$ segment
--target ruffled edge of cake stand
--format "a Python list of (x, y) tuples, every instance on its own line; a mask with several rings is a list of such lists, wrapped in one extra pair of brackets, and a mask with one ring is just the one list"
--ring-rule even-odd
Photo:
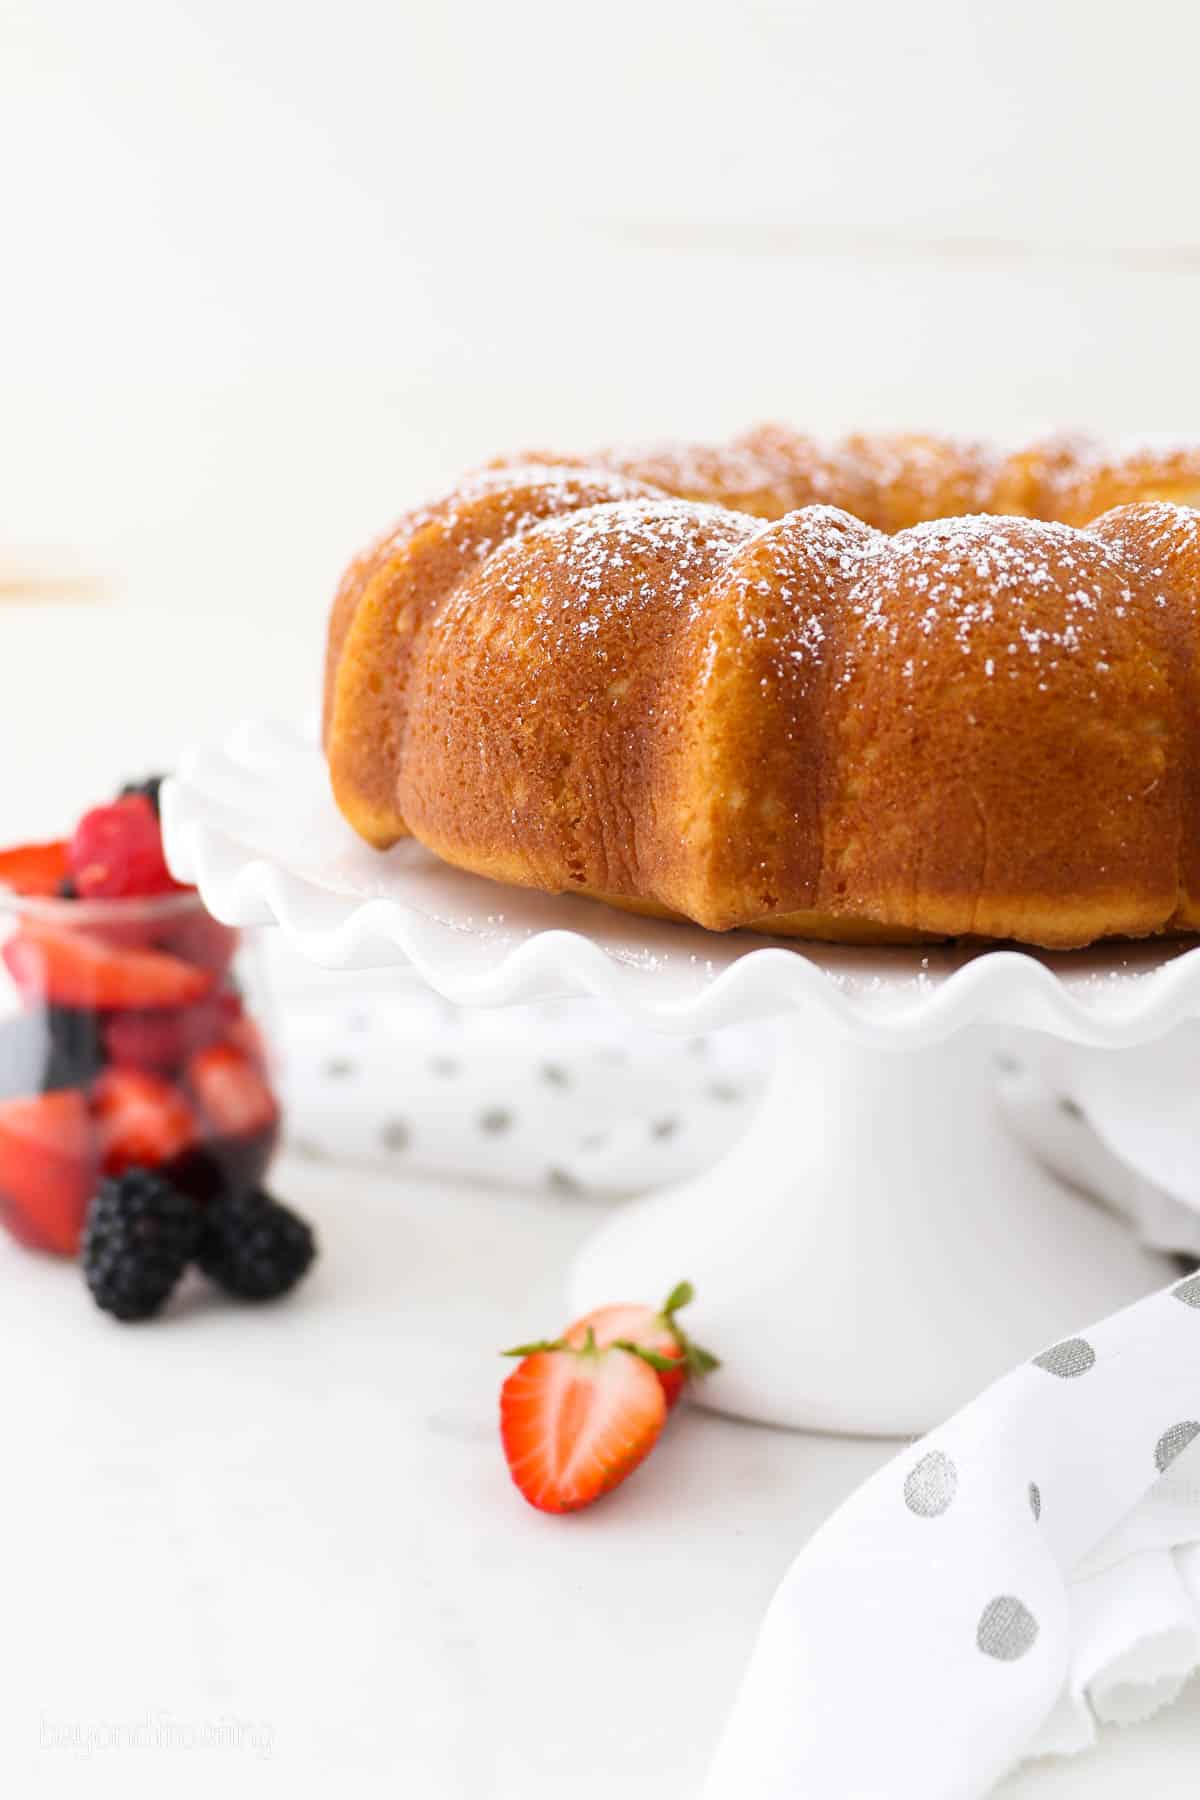
[(578, 992), (594, 995), (658, 1030), (686, 1033), (813, 1008), (861, 1042), (882, 1046), (938, 1042), (970, 1023), (1037, 1029), (1077, 1042), (1116, 1049), (1159, 1037), (1200, 1012), (1200, 946), (1166, 941), (1050, 956), (1009, 949), (889, 949), (772, 943), (743, 932), (721, 936), (687, 925), (634, 917), (586, 901), (502, 888), (446, 867), (410, 843), (381, 856), (360, 844), (333, 808), (315, 732), (271, 721), (240, 725), (219, 745), (190, 751), (164, 793), (164, 827), (170, 864), (179, 878), (196, 883), (211, 911), (230, 925), (277, 926), (304, 959), (333, 969), (408, 969), (454, 1003), (495, 1006)]

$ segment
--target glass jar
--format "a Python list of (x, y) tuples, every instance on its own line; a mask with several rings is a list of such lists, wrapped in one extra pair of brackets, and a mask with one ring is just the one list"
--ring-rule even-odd
[(26, 1245), (68, 1256), (76, 1254), (91, 1199), (100, 1181), (135, 1166), (154, 1169), (203, 1203), (255, 1188), (262, 1181), (279, 1139), (280, 1111), (241, 934), (212, 918), (194, 891), (180, 890), (147, 899), (30, 899), (0, 889), (0, 1223)]

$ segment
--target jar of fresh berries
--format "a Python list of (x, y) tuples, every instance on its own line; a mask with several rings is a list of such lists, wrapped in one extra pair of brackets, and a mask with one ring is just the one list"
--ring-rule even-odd
[(159, 1310), (190, 1262), (231, 1292), (246, 1298), (272, 1298), (294, 1285), (313, 1259), (310, 1228), (261, 1190), (280, 1132), (280, 1113), (266, 1043), (247, 989), (240, 934), (209, 915), (196, 891), (174, 882), (165, 862), (158, 816), (158, 781), (151, 779), (86, 814), (69, 840), (0, 851), (0, 1221), (22, 1244), (66, 1257), (80, 1256), (97, 1302), (121, 1319), (143, 1318)]

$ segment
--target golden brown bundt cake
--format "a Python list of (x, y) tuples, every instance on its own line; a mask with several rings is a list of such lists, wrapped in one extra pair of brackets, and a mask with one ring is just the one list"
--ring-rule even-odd
[(884, 530), (894, 531), (927, 518), (976, 511), (1024, 511), (1023, 491), (1013, 494), (1006, 461), (997, 451), (979, 443), (909, 434), (855, 435), (828, 446), (780, 425), (767, 424), (722, 447), (671, 443), (631, 449), (604, 450), (584, 458), (566, 458), (573, 466), (610, 469), (682, 498), (716, 504), (770, 520), (814, 502), (835, 505)]
[(608, 473), (528, 464), (471, 475), (440, 502), (408, 514), (348, 569), (333, 604), (327, 645), (323, 727), (335, 797), (352, 824), (369, 841), (383, 848), (407, 832), (395, 797), (404, 737), (409, 662), (423, 626), (464, 576), (493, 550), (539, 519), (602, 502), (614, 502), (652, 491), (645, 486)]
[(1023, 489), (1029, 499), (1026, 510), (1034, 516), (1082, 526), (1114, 507), (1145, 501), (1161, 500), (1192, 508), (1200, 507), (1200, 447), (1193, 445), (1167, 446), (1144, 445), (1118, 450), (1088, 437), (1063, 435), (1009, 456), (1007, 465), (1014, 492)]
[(759, 427), (723, 446), (672, 444), (600, 451), (585, 458), (540, 457), (547, 462), (611, 469), (683, 498), (724, 505), (763, 518), (776, 518), (805, 505), (821, 502), (837, 506), (884, 531), (893, 532), (930, 519), (980, 512), (1022, 515), (1080, 525), (1116, 505), (1156, 498), (1200, 506), (1200, 445), (1166, 446), (1143, 445), (1120, 451), (1083, 435), (1060, 435), (1024, 448), (1006, 451), (986, 443), (915, 433), (856, 434), (826, 445), (779, 424)]
[(1089, 531), (1142, 571), (1151, 588), (1161, 631), (1172, 639), (1182, 672), (1177, 684), (1180, 698), (1182, 809), (1178, 905), (1170, 924), (1177, 930), (1200, 931), (1200, 512), (1171, 503), (1151, 502), (1122, 506), (1095, 521)]
[[(1118, 507), (1086, 531), (1028, 516), (950, 516), (888, 534), (826, 503), (761, 516), (815, 477), (785, 434), (764, 433), (705, 464), (630, 459), (626, 470), (538, 465), (493, 468), (405, 521), (350, 570), (334, 608), (327, 669), (326, 746), (338, 804), (363, 836), (382, 846), (409, 832), (447, 861), (503, 881), (687, 917), (716, 930), (742, 926), (823, 939), (979, 935), (1056, 946), (1200, 925), (1200, 514), (1163, 502)], [(1059, 454), (1027, 457), (1019, 480), (980, 453), (957, 464), (943, 445), (923, 460), (905, 448), (854, 452), (868, 509), (891, 521), (931, 496), (950, 508), (969, 495), (1040, 503), (1062, 475)], [(737, 508), (664, 492), (668, 480), (738, 495)], [(1094, 494), (1133, 477), (1107, 462), (1091, 480)], [(1162, 463), (1141, 470), (1150, 488), (1167, 477)]]

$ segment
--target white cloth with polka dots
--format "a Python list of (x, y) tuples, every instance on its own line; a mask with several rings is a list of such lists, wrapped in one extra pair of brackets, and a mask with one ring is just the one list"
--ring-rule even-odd
[(1200, 1277), (1194, 1276), (1058, 1345), (1000, 1381), (943, 1427), (893, 1460), (828, 1521), (797, 1559), (771, 1605), (705, 1791), (705, 1800), (793, 1800), (800, 1795), (842, 1800), (974, 1800), (1028, 1756), (1078, 1751), (1094, 1743), (1098, 1719), (1130, 1723), (1172, 1700), (1200, 1664)]
[(764, 1085), (768, 1045), (753, 1027), (676, 1040), (637, 1030), (618, 1013), (589, 1000), (561, 1001), (501, 1009), (456, 1009), (410, 978), (339, 976), (298, 966), (273, 939), (269, 947), (290, 1141), (295, 1148), (336, 1160), (383, 1164), (398, 1173), (418, 1172), (536, 1191), (617, 1195), (674, 1182), (715, 1163), (748, 1124)]
[[(394, 1169), (559, 1193), (623, 1194), (670, 1184), (712, 1166), (746, 1128), (766, 1084), (770, 1043), (759, 1027), (734, 1028), (685, 1040), (656, 1036), (593, 1001), (563, 1001), (497, 1010), (454, 1008), (402, 973), (335, 975), (300, 962), (274, 934), (268, 941), (292, 1144), (335, 1160), (385, 1164)], [(1200, 1110), (1192, 1102), (1190, 1071), (1200, 1068), (1200, 1027), (1186, 1027), (1162, 1046), (1113, 1057), (1026, 1039), (1002, 1060), (998, 1092), (1009, 1123), (1034, 1154), (1120, 1212), (1152, 1247), (1200, 1254)]]
[(1011, 1127), (1040, 1159), (1127, 1218), (1143, 1241), (1153, 1248), (1200, 1257), (1200, 1023), (1187, 1023), (1156, 1043), (1117, 1053), (1080, 1048), (1047, 1038), (1023, 1040), (1001, 1059), (999, 1097)]

